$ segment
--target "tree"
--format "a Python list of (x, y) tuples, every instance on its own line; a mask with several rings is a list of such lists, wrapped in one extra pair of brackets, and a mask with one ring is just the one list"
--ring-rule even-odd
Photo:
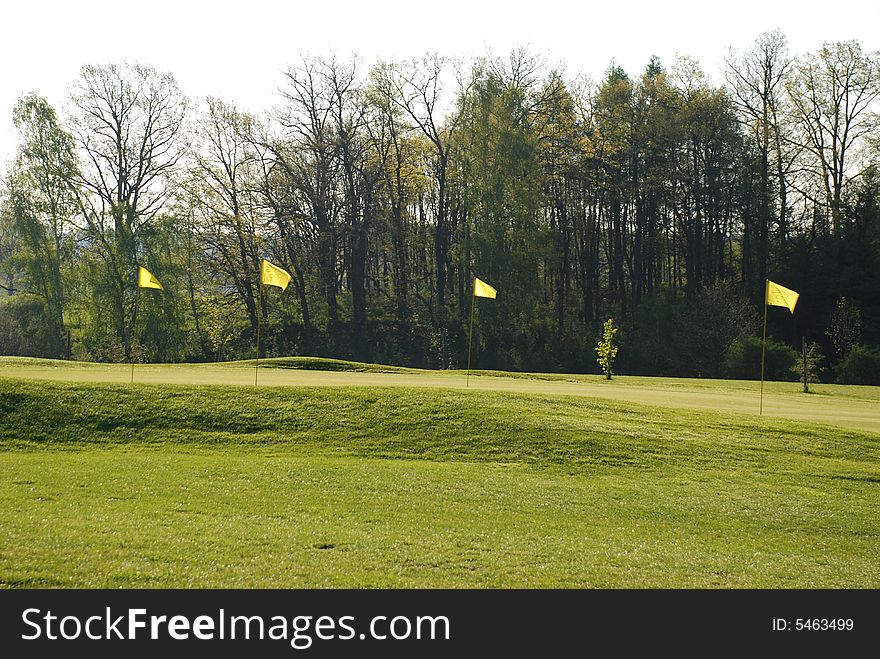
[(347, 64), (341, 64), (334, 59), (324, 65), (323, 74), (331, 97), (330, 112), (334, 124), (336, 148), (336, 160), (339, 169), (342, 191), (341, 200), (344, 238), (346, 243), (348, 282), (352, 306), (351, 342), (355, 358), (369, 360), (369, 345), (367, 333), (367, 285), (369, 250), (369, 237), (375, 214), (375, 192), (382, 169), (370, 162), (369, 143), (363, 132), (367, 119), (366, 103), (358, 82), (355, 58)]
[(392, 267), (397, 319), (400, 328), (405, 327), (411, 319), (408, 229), (411, 219), (407, 210), (416, 206), (417, 192), (423, 190), (424, 173), (420, 170), (418, 160), (425, 150), (422, 146), (429, 143), (424, 139), (418, 140), (411, 137), (416, 129), (409, 115), (402, 108), (398, 95), (401, 84), (394, 66), (389, 64), (379, 64), (373, 69), (368, 93), (373, 116), (366, 126), (372, 145), (373, 153), (381, 172), (380, 176), (383, 186), (392, 231), (393, 263)]
[(680, 103), (664, 69), (657, 58), (652, 58), (635, 87), (633, 99), (633, 124), (630, 162), (631, 200), (633, 220), (631, 293), (634, 305), (641, 305), (644, 293), (650, 295), (661, 285), (663, 268), (662, 239), (664, 223), (664, 212), (669, 203), (669, 192), (674, 180), (672, 164), (679, 134), (676, 127)]
[(837, 301), (835, 308), (831, 315), (830, 324), (828, 334), (831, 339), (839, 359), (844, 359), (852, 349), (859, 345), (861, 341), (861, 312), (856, 304), (842, 295)]
[(792, 372), (799, 376), (802, 386), (803, 393), (809, 393), (809, 383), (820, 383), (819, 374), (820, 363), (825, 358), (821, 353), (818, 345), (814, 342), (807, 343), (804, 338), (802, 345), (802, 350), (800, 363), (795, 364), (792, 368)]
[(687, 297), (693, 299), (701, 288), (718, 279), (726, 279), (732, 267), (733, 251), (730, 243), (734, 234), (737, 165), (743, 156), (742, 136), (729, 98), (725, 91), (708, 85), (701, 71), (685, 59), (676, 66), (680, 99), (676, 119), (681, 131), (672, 160), (675, 192), (672, 199), (672, 210), (676, 220), (677, 245), (673, 242), (673, 249), (680, 248), (684, 253), (676, 259), (684, 272), (684, 287)]
[(555, 301), (556, 328), (557, 338), (561, 338), (565, 331), (568, 302), (574, 276), (574, 243), (576, 210), (579, 199), (577, 182), (580, 177), (581, 154), (579, 148), (584, 126), (578, 121), (575, 100), (559, 74), (553, 73), (547, 81), (540, 95), (546, 100), (536, 118), (535, 130), (538, 134), (537, 155), (542, 171), (543, 191), (546, 198), (545, 213), (547, 227), (553, 239), (554, 252), (549, 264), (548, 278)]
[(74, 113), (72, 122), (77, 144), (82, 153), (84, 164), (77, 183), (80, 190), (79, 202), (89, 249), (93, 253), (98, 271), (95, 280), (96, 293), (108, 307), (113, 333), (123, 341), (126, 358), (130, 356), (129, 319), (133, 312), (140, 232), (162, 209), (171, 192), (169, 177), (184, 152), (182, 128), (187, 104), (173, 76), (143, 65), (109, 65), (104, 66), (84, 65), (73, 88), (71, 99)]
[[(19, 338), (38, 313), (56, 338), (26, 348), (57, 355), (65, 328), (71, 328), (73, 355), (106, 361), (130, 358), (135, 265), (148, 265), (166, 285), (165, 295), (142, 299), (141, 346), (152, 359), (250, 357), (258, 318), (269, 320), (268, 351), (380, 360), (409, 365), (452, 366), (465, 355), (468, 303), (474, 274), (496, 283), (505, 298), (484, 311), (476, 341), (486, 367), (550, 371), (588, 370), (603, 321), (613, 315), (628, 339), (616, 367), (629, 373), (719, 376), (731, 347), (751, 333), (764, 272), (771, 270), (808, 294), (792, 325), (770, 320), (770, 335), (811, 334), (838, 361), (831, 337), (844, 337), (845, 346), (879, 344), (880, 196), (876, 134), (876, 55), (839, 43), (798, 61), (787, 56), (784, 36), (773, 31), (727, 61), (727, 85), (716, 87), (690, 58), (679, 58), (668, 70), (654, 57), (637, 76), (613, 64), (598, 84), (555, 70), (524, 48), (453, 65), (439, 54), (415, 61), (378, 63), (366, 77), (357, 60), (306, 56), (282, 77), (282, 107), (262, 121), (223, 101), (209, 98), (193, 121), (180, 128), (187, 107), (171, 76), (141, 66), (85, 67), (72, 88), (71, 136), (36, 96), (19, 110), (23, 149), (0, 188), (0, 289), (26, 299), (5, 308), (7, 322), (20, 309), (29, 319), (16, 325)], [(271, 296), (260, 304), (256, 282), (260, 256), (291, 271), (295, 295)], [(859, 312), (861, 333), (842, 315), (825, 336), (836, 301), (843, 292)], [(862, 356), (849, 365), (870, 368), (872, 358)]]
[(265, 142), (286, 181), (282, 184), (290, 187), (291, 194), (287, 196), (288, 217), (297, 221), (297, 229), (314, 247), (319, 286), (331, 326), (336, 326), (339, 317), (337, 252), (339, 237), (338, 217), (339, 201), (336, 194), (340, 185), (337, 156), (337, 144), (333, 106), (337, 102), (327, 76), (327, 63), (305, 56), (300, 65), (285, 72), (285, 86), (281, 92), (287, 104), (279, 112), (276, 118), (285, 134)]
[(880, 63), (875, 53), (864, 53), (858, 41), (846, 41), (824, 45), (817, 54), (808, 55), (795, 66), (795, 73), (787, 87), (800, 132), (802, 145), (814, 156), (816, 163), (814, 170), (822, 190), (826, 207), (830, 212), (832, 233), (839, 227), (842, 212), (841, 203), (845, 184), (857, 171), (850, 161), (851, 154), (862, 138), (867, 136), (878, 127), (878, 115), (872, 111), (872, 105), (880, 94)]
[(612, 380), (612, 370), (613, 362), (617, 355), (619, 349), (616, 344), (616, 338), (619, 328), (614, 326), (612, 317), (603, 324), (603, 334), (596, 348), (596, 351), (598, 355), (597, 362), (608, 380)]
[(687, 300), (676, 308), (673, 335), (664, 338), (664, 345), (656, 348), (674, 354), (679, 375), (702, 377), (722, 377), (725, 354), (734, 342), (744, 339), (760, 329), (760, 319), (754, 307), (729, 284), (718, 280), (701, 289), (692, 299)]
[(303, 328), (303, 348), (311, 350), (314, 332), (310, 301), (307, 294), (307, 272), (305, 267), (313, 241), (311, 226), (301, 204), (301, 197), (288, 172), (289, 162), (277, 156), (279, 146), (268, 146), (274, 142), (265, 133), (265, 129), (261, 126), (253, 131), (250, 138), (258, 172), (256, 183), (257, 202), (266, 214), (273, 234), (277, 234), (277, 258), (292, 274), (293, 286), (299, 301)]
[[(425, 58), (420, 62), (415, 61), (389, 69), (387, 79), (394, 92), (389, 96), (412, 121), (432, 147), (427, 173), (434, 182), (435, 206), (433, 217), (434, 286), (435, 304), (431, 310), (435, 323), (445, 337), (449, 253), (454, 233), (450, 200), (450, 174), (457, 134), (461, 121), (461, 113), (451, 112), (445, 122), (441, 120), (443, 79), (449, 64), (446, 58), (436, 54)], [(444, 363), (446, 359), (447, 346), (444, 338), (442, 347)], [(465, 96), (468, 90), (464, 89), (459, 96)]]
[(606, 228), (604, 246), (609, 271), (608, 278), (613, 298), (619, 303), (622, 316), (626, 319), (628, 302), (625, 267), (627, 259), (626, 225), (628, 221), (628, 185), (633, 115), (633, 85), (631, 79), (621, 67), (612, 64), (598, 92), (596, 102), (597, 140), (597, 157), (601, 164), (599, 184), (602, 191), (602, 208)]
[(880, 350), (867, 346), (855, 346), (835, 368), (836, 381), (842, 384), (854, 384), (880, 386)]
[(20, 240), (17, 254), (26, 277), (25, 291), (43, 298), (50, 328), (51, 356), (60, 357), (65, 353), (66, 333), (64, 317), (65, 295), (62, 273), (64, 263), (72, 257), (75, 226), (73, 220), (77, 213), (77, 200), (73, 184), (79, 173), (73, 139), (61, 126), (55, 111), (46, 100), (32, 93), (22, 98), (13, 109), (13, 120), (23, 139), (7, 182), (8, 196), (15, 231)]
[(0, 296), (0, 354), (7, 355), (38, 357), (58, 357), (57, 337), (52, 326), (46, 322), (47, 312), (45, 301), (39, 297), (27, 295)]
[(20, 241), (15, 225), (14, 213), (7, 194), (0, 197), (0, 271), (2, 271), (2, 281), (0, 281), (0, 295), (11, 296), (15, 294), (17, 281), (20, 275), (20, 269), (16, 264)]
[[(746, 223), (744, 242), (750, 246), (754, 244), (755, 264), (751, 248), (744, 255), (746, 288), (753, 295), (766, 278), (771, 222), (774, 218), (779, 235), (783, 238), (788, 236), (788, 174), (792, 160), (788, 145), (783, 117), (785, 106), (784, 85), (793, 63), (787, 51), (786, 38), (778, 29), (761, 35), (750, 49), (741, 55), (731, 54), (726, 60), (726, 77), (733, 93), (733, 99), (743, 121), (754, 139), (759, 155), (758, 171), (757, 214), (756, 223)], [(774, 176), (777, 195), (773, 194), (771, 181)]]
[(250, 136), (254, 119), (234, 106), (209, 96), (205, 101), (205, 110), (195, 124), (196, 148), (193, 155), (194, 170), (190, 180), (202, 239), (212, 258), (208, 259), (209, 269), (224, 280), (231, 282), (237, 295), (247, 314), (252, 332), (256, 333), (259, 313), (265, 315), (265, 309), (259, 309), (257, 292), (260, 255), (259, 237), (261, 221), (255, 202), (254, 187), (256, 157), (251, 146)]
[(509, 61), (497, 60), (485, 62), (476, 70), (468, 94), (461, 100), (458, 162), (465, 210), (459, 271), (467, 280), (476, 270), (500, 285), (509, 293), (488, 311), (482, 329), (487, 338), (488, 358), (520, 366), (527, 350), (512, 351), (518, 335), (540, 331), (534, 322), (535, 311), (541, 303), (540, 275), (548, 259), (550, 243), (542, 219), (543, 195), (535, 123), (540, 108), (544, 107), (546, 88), (540, 84), (536, 63), (523, 53), (515, 52)]

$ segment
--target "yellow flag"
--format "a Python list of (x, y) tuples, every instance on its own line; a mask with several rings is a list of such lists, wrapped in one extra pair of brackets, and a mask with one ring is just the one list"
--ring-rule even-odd
[(291, 279), (291, 275), (285, 270), (263, 259), (261, 262), (261, 283), (265, 285), (275, 286), (285, 290)]
[(139, 266), (138, 281), (138, 288), (148, 288), (164, 290), (160, 282), (156, 279), (154, 275), (145, 268)]
[(474, 295), (477, 297), (482, 297), (494, 299), (496, 298), (496, 289), (486, 283), (478, 278), (475, 278), (474, 285)]
[(798, 293), (769, 280), (767, 280), (766, 295), (766, 305), (787, 307), (793, 315), (799, 297)]

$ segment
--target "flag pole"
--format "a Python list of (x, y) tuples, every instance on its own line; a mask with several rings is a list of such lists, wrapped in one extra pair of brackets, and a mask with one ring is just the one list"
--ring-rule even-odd
[(761, 381), (760, 396), (759, 415), (762, 415), (763, 407), (763, 389), (764, 379), (765, 357), (766, 332), (767, 324), (767, 293), (769, 280), (765, 280), (765, 292), (764, 315), (762, 347), (761, 370)]
[(254, 386), (257, 387), (257, 383), (260, 355), (260, 331), (262, 307), (262, 293), (263, 289), (262, 280), (262, 274), (261, 277), (259, 287), (259, 301), (256, 312), (257, 312), (257, 324), (256, 347), (256, 354), (255, 377)]
[(475, 299), (475, 282), (472, 294), (472, 298), (470, 320), (470, 324), (468, 346), (468, 357), (467, 372), (466, 387), (469, 387), (469, 379), (471, 364), (471, 354), (472, 336), (474, 315)]
[(130, 341), (129, 352), (131, 367), (131, 374), (130, 383), (133, 383), (134, 373), (134, 355), (137, 323), (139, 307), (140, 289), (140, 283), (139, 281), (136, 290), (136, 300), (134, 317)]

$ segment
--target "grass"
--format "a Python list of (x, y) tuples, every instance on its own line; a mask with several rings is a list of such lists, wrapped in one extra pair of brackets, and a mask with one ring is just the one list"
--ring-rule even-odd
[[(752, 381), (706, 380), (691, 378), (662, 378), (619, 376), (610, 382), (597, 375), (563, 375), (474, 371), (468, 381), (463, 371), (429, 371), (308, 357), (289, 357), (261, 361), (259, 383), (264, 386), (322, 387), (390, 387), (467, 390), (503, 392), (565, 397), (591, 397), (678, 409), (696, 409), (757, 417), (760, 383)], [(880, 387), (815, 385), (815, 394), (803, 395), (797, 382), (766, 382), (764, 389), (764, 416), (820, 423), (880, 433)], [(128, 384), (131, 378), (131, 367), (121, 364), (100, 364), (0, 357), (0, 375), (19, 379)], [(254, 385), (254, 361), (212, 364), (136, 365), (134, 382), (157, 384)]]
[[(653, 406), (573, 395), (417, 386), (249, 387), (223, 385), (125, 384), (0, 377), (0, 585), (15, 587), (880, 587), (876, 550), (880, 536), (880, 433), (710, 410)], [(841, 388), (830, 398), (852, 403)], [(5, 364), (4, 375), (24, 366)]]

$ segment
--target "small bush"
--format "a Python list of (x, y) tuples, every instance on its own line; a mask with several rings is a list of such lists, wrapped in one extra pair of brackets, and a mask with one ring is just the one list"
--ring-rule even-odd
[(835, 367), (836, 382), (844, 384), (880, 385), (880, 350), (866, 346), (857, 346), (852, 348), (845, 358)]
[[(756, 337), (748, 337), (734, 342), (727, 351), (725, 362), (725, 370), (728, 377), (736, 379), (761, 379), (761, 364), (762, 340)], [(765, 380), (772, 380), (793, 381), (796, 377), (792, 370), (799, 357), (797, 352), (786, 344), (767, 339), (765, 357)]]

